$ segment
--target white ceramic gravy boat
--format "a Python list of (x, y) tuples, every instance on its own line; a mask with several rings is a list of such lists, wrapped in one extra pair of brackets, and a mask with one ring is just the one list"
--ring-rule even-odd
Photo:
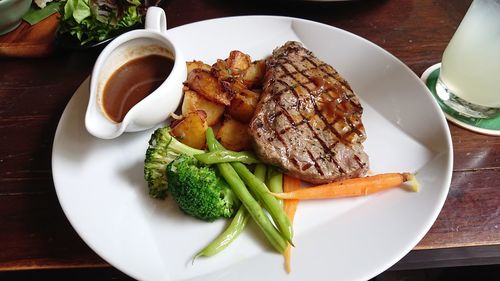
[[(106, 46), (99, 56), (93, 68), (90, 85), (90, 96), (85, 118), (85, 125), (88, 132), (96, 137), (104, 139), (112, 139), (118, 137), (124, 132), (133, 132), (148, 129), (165, 120), (170, 114), (176, 110), (182, 98), (182, 92), (183, 82), (186, 78), (187, 71), (184, 57), (182, 53), (170, 39), (166, 29), (166, 16), (163, 10), (157, 7), (152, 7), (147, 10), (145, 25), (145, 29), (130, 31), (119, 36)], [(172, 71), (163, 83), (154, 91), (130, 109), (121, 123), (117, 123), (111, 120), (104, 111), (102, 104), (102, 94), (107, 81), (116, 69), (132, 59), (151, 54), (156, 54), (160, 51), (169, 53), (174, 62)]]

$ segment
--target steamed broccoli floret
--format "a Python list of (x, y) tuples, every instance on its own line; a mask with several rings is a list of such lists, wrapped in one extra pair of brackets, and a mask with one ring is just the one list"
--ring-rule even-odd
[(178, 157), (167, 166), (167, 175), (169, 182), (169, 191), (177, 203), (181, 210), (187, 214), (206, 221), (212, 221), (219, 218), (228, 218), (232, 216), (241, 203), (222, 177), (218, 176), (214, 168), (206, 166), (191, 156), (183, 155)]
[(144, 165), (144, 177), (148, 184), (149, 194), (153, 197), (162, 199), (166, 197), (168, 188), (167, 183), (166, 168), (168, 164), (181, 154), (190, 155), (202, 153), (205, 151), (192, 148), (180, 142), (171, 135), (169, 127), (156, 129), (149, 141), (149, 146), (147, 150)]

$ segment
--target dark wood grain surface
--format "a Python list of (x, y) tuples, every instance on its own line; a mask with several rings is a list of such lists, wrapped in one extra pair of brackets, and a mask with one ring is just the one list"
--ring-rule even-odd
[[(0, 64), (0, 271), (14, 271), (32, 269), (76, 270), (86, 272), (89, 276), (103, 274), (100, 268), (111, 268), (80, 239), (67, 220), (58, 202), (51, 175), (51, 150), (56, 126), (66, 105), (81, 82), (89, 75), (99, 50), (81, 51), (58, 50), (48, 57), (32, 59), (1, 58)], [(163, 2), (170, 28), (201, 20), (226, 16), (261, 14), (291, 16), (313, 20), (335, 26), (364, 37), (392, 53), (419, 75), (429, 66), (440, 61), (442, 53), (470, 4), (471, 0), (423, 0), (419, 1), (401, 0), (372, 0), (331, 3), (321, 3), (286, 1), (226, 1), (204, 0), (172, 0)], [(498, 263), (500, 256), (500, 159), (500, 138), (476, 134), (450, 124), (454, 148), (454, 170), (450, 192), (442, 212), (427, 235), (410, 254), (396, 265), (404, 268), (405, 264), (417, 268), (439, 258), (446, 267), (446, 251), (452, 251), (455, 263), (470, 264), (473, 258), (476, 263)], [(465, 255), (459, 254), (467, 248)]]

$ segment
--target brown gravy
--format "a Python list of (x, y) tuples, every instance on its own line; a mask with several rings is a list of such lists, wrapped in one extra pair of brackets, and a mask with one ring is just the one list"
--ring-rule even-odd
[(102, 99), (102, 105), (106, 113), (110, 119), (118, 123), (122, 122), (125, 116), (131, 108), (158, 88), (162, 82), (166, 79), (172, 70), (174, 64), (173, 60), (167, 57), (159, 55), (148, 55), (131, 60), (119, 68), (111, 75), (104, 88)]

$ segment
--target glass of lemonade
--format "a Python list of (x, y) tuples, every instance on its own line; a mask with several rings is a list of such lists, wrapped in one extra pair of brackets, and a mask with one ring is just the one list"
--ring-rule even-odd
[(441, 69), (436, 89), (437, 93), (444, 103), (462, 115), (475, 118), (492, 118), (500, 115), (500, 0), (474, 0), (448, 45), (443, 55)]

